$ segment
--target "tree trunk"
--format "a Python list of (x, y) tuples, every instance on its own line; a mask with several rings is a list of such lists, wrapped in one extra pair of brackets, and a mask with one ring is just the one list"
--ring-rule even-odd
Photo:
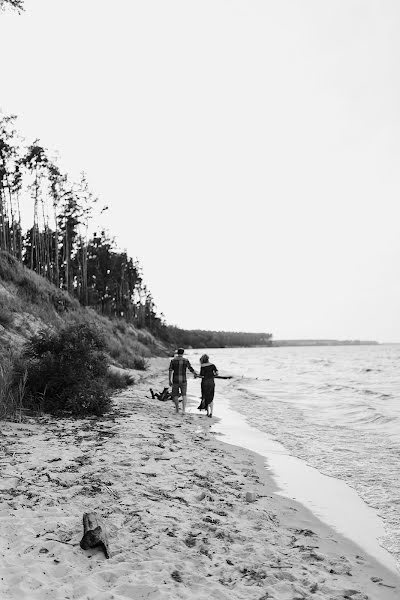
[(0, 248), (3, 250), (7, 250), (6, 241), (6, 229), (5, 225), (6, 215), (5, 204), (4, 200), (5, 196), (4, 188), (1, 181), (0, 194), (0, 216), (1, 220), (0, 239)]
[(95, 547), (100, 546), (103, 548), (107, 560), (110, 557), (108, 539), (108, 537), (102, 521), (94, 511), (90, 513), (84, 513), (83, 520), (84, 534), (80, 543), (81, 548), (85, 550)]

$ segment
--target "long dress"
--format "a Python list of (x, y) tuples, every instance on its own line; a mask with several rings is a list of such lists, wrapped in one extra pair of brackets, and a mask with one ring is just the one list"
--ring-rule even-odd
[(214, 398), (215, 386), (214, 377), (218, 372), (214, 364), (207, 363), (201, 366), (200, 372), (200, 376), (202, 376), (201, 387), (202, 401), (201, 405), (202, 409), (206, 409), (208, 405), (212, 402)]

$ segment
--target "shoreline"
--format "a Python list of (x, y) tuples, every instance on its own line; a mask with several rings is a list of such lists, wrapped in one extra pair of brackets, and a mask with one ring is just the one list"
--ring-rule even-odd
[[(1, 489), (3, 504), (0, 514), (3, 535), (0, 544), (3, 560), (0, 570), (2, 598), (112, 600), (126, 599), (264, 599), (288, 600), (311, 598), (333, 600), (342, 598), (395, 600), (399, 596), (400, 578), (318, 519), (299, 503), (281, 496), (260, 454), (218, 440), (211, 422), (202, 415), (174, 415), (172, 403), (148, 399), (148, 388), (163, 389), (166, 376), (160, 372), (167, 359), (155, 359), (149, 372), (141, 375), (141, 380), (115, 397), (115, 413), (100, 419), (58, 420), (46, 417), (21, 424), (6, 423), (1, 438), (3, 475)], [(82, 513), (92, 510), (101, 513), (109, 534), (111, 557), (108, 561), (100, 549), (82, 551), (78, 543), (82, 535)], [(246, 491), (256, 491), (256, 502), (246, 502)]]
[(222, 441), (243, 447), (258, 454), (266, 462), (265, 468), (272, 476), (277, 488), (276, 493), (296, 501), (309, 510), (319, 519), (367, 552), (395, 574), (400, 575), (395, 556), (387, 551), (379, 542), (379, 538), (385, 534), (384, 523), (373, 508), (366, 504), (353, 488), (343, 481), (322, 473), (302, 460), (290, 454), (282, 444), (274, 440), (266, 433), (249, 424), (243, 415), (230, 408), (228, 401), (219, 399), (219, 411), (222, 415), (221, 421), (216, 423), (214, 430), (222, 436)]

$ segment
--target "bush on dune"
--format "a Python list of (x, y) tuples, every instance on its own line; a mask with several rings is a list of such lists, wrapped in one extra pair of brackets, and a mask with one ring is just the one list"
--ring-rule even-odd
[(144, 357), (138, 356), (133, 358), (133, 368), (137, 370), (147, 370), (148, 366), (148, 364)]
[(114, 390), (127, 388), (129, 386), (134, 384), (134, 378), (130, 374), (114, 370), (110, 368), (107, 375), (107, 382), (110, 388)]
[(146, 364), (145, 357), (150, 355), (150, 350), (136, 340), (136, 338), (128, 332), (124, 335), (114, 331), (108, 337), (106, 343), (106, 350), (116, 364), (124, 368), (129, 368), (138, 369), (137, 364)]
[(79, 302), (64, 291), (51, 284), (47, 279), (38, 275), (29, 269), (25, 267), (14, 257), (4, 251), (0, 251), (0, 280), (17, 286), (17, 293), (20, 298), (32, 305), (50, 305), (58, 314), (67, 311), (79, 310)]
[(22, 417), (23, 401), (25, 393), (27, 374), (26, 370), (23, 369), (21, 360), (19, 356), (13, 353), (12, 349), (6, 348), (0, 354), (0, 419), (11, 419), (21, 421)]
[(76, 416), (82, 416), (90, 414), (101, 415), (109, 409), (111, 404), (109, 389), (107, 382), (107, 363), (104, 340), (96, 328), (87, 324), (69, 325), (57, 332), (51, 332), (43, 330), (26, 343), (24, 350), (27, 370), (27, 400), (30, 407), (55, 414), (63, 412), (67, 412)]
[(13, 317), (12, 313), (7, 306), (4, 306), (1, 302), (1, 298), (0, 301), (0, 325), (5, 328), (9, 328), (13, 322)]

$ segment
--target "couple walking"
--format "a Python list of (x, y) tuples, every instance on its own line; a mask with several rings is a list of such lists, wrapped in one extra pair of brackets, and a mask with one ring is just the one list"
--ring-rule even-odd
[(218, 373), (215, 365), (210, 363), (208, 355), (204, 354), (200, 359), (201, 368), (199, 375), (191, 365), (188, 359), (183, 356), (184, 352), (184, 348), (179, 348), (175, 357), (171, 360), (169, 368), (169, 385), (172, 386), (172, 395), (175, 405), (176, 413), (179, 413), (179, 394), (182, 393), (182, 414), (185, 414), (186, 408), (187, 381), (186, 376), (187, 368), (193, 373), (195, 378), (200, 376), (201, 380), (201, 395), (202, 396), (201, 409), (207, 409), (207, 417), (212, 417), (213, 403), (215, 387), (214, 378)]

